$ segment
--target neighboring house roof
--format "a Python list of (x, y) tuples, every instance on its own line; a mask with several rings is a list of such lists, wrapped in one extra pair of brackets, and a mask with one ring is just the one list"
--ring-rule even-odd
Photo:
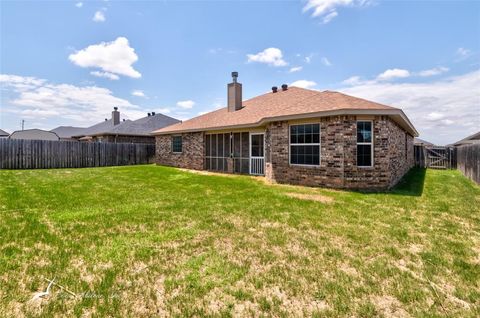
[(10, 136), (8, 135), (10, 134), (5, 131), (1, 129), (0, 130), (0, 136)]
[(471, 144), (480, 143), (480, 131), (476, 133), (465, 138), (454, 143), (453, 145), (456, 146), (467, 144)]
[(56, 133), (49, 131), (38, 129), (28, 129), (24, 130), (15, 131), (8, 137), (11, 139), (17, 139), (38, 140), (59, 140), (59, 136)]
[(161, 114), (155, 114), (150, 116), (144, 117), (134, 121), (125, 121), (109, 130), (104, 132), (99, 132), (91, 135), (124, 135), (147, 136), (151, 136), (151, 132), (158, 129), (174, 124), (181, 122), (174, 118)]
[(414, 139), (414, 144), (419, 145), (433, 146), (434, 144), (432, 143), (416, 137)]
[(112, 119), (111, 119), (104, 121), (89, 127), (82, 131), (81, 133), (74, 135), (74, 137), (90, 136), (98, 134), (107, 132), (114, 128), (115, 126), (119, 126), (124, 124), (130, 121), (130, 120), (121, 121), (118, 125), (114, 125)]
[(280, 90), (275, 93), (270, 92), (244, 101), (242, 109), (230, 113), (226, 107), (153, 132), (153, 134), (162, 134), (225, 129), (255, 127), (271, 121), (311, 118), (322, 116), (345, 115), (349, 114), (356, 115), (389, 115), (401, 126), (413, 135), (419, 135), (402, 110), (392, 107), (347, 95), (339, 92), (310, 90), (291, 86), (287, 91)]
[(82, 127), (64, 126), (59, 126), (59, 127), (52, 129), (51, 132), (53, 132), (57, 134), (60, 138), (70, 138), (73, 136), (79, 135), (80, 134), (87, 129)]

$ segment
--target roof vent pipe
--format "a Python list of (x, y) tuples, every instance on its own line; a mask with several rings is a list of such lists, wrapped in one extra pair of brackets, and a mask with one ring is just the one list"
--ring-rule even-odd
[(146, 114), (148, 115), (149, 118), (151, 115), (151, 113)]
[(155, 116), (155, 112), (150, 113), (153, 115), (151, 116)]
[(286, 84), (282, 84), (282, 90), (285, 91), (288, 89), (288, 85)]
[(278, 87), (277, 86), (273, 86), (272, 88), (272, 92), (275, 93), (278, 91)]

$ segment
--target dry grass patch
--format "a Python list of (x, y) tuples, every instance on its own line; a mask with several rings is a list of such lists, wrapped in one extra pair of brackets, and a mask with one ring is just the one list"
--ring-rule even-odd
[(387, 295), (381, 296), (375, 296), (370, 298), (375, 307), (377, 311), (386, 317), (399, 318), (404, 318), (411, 317), (401, 304), (395, 297)]
[(285, 193), (286, 196), (302, 200), (306, 200), (319, 202), (324, 203), (330, 203), (334, 202), (334, 198), (326, 196), (319, 194), (305, 194), (301, 193), (289, 192), (290, 193)]

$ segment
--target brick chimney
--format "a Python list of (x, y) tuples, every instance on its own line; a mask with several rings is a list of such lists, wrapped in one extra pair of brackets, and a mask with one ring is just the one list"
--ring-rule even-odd
[(229, 112), (233, 112), (241, 109), (242, 107), (242, 84), (237, 82), (238, 72), (232, 72), (232, 83), (229, 83), (227, 87), (228, 94), (227, 98), (228, 102), (228, 110)]
[(120, 122), (120, 112), (118, 111), (118, 107), (114, 107), (114, 111), (112, 111), (112, 117), (113, 125), (118, 125)]

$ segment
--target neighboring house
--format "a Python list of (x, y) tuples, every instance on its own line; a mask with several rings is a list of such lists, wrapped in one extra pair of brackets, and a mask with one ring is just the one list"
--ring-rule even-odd
[(434, 146), (434, 144), (419, 138), (415, 137), (414, 140), (414, 145), (423, 146)]
[(81, 133), (87, 128), (68, 126), (60, 126), (58, 127), (53, 129), (50, 131), (55, 133), (59, 136), (60, 140), (73, 141), (77, 140), (76, 139), (72, 137)]
[(8, 138), (9, 134), (5, 131), (1, 129), (0, 130), (0, 138)]
[(152, 131), (180, 122), (180, 121), (171, 117), (162, 114), (148, 113), (148, 116), (139, 119), (134, 121), (128, 120), (120, 121), (120, 113), (117, 107), (115, 107), (112, 113), (112, 119), (103, 122), (85, 129), (81, 134), (75, 137), (82, 141), (87, 140), (99, 142), (135, 143), (155, 143), (155, 137), (151, 135)]
[(473, 144), (480, 144), (480, 132), (478, 132), (474, 134), (467, 137), (452, 144), (454, 146), (459, 146)]
[(282, 90), (272, 87), (273, 91), (242, 102), (242, 85), (237, 82), (238, 73), (233, 72), (233, 83), (228, 84), (228, 106), (223, 108), (153, 132), (156, 137), (156, 164), (193, 169), (262, 175), (272, 182), (343, 188), (383, 189), (393, 187), (414, 164), (413, 139), (418, 133), (403, 111), (399, 109), (332, 91), (316, 91), (282, 85)]
[(8, 137), (11, 139), (16, 139), (37, 140), (57, 140), (57, 142), (60, 138), (56, 133), (49, 131), (38, 129), (28, 129), (24, 130), (15, 131)]

